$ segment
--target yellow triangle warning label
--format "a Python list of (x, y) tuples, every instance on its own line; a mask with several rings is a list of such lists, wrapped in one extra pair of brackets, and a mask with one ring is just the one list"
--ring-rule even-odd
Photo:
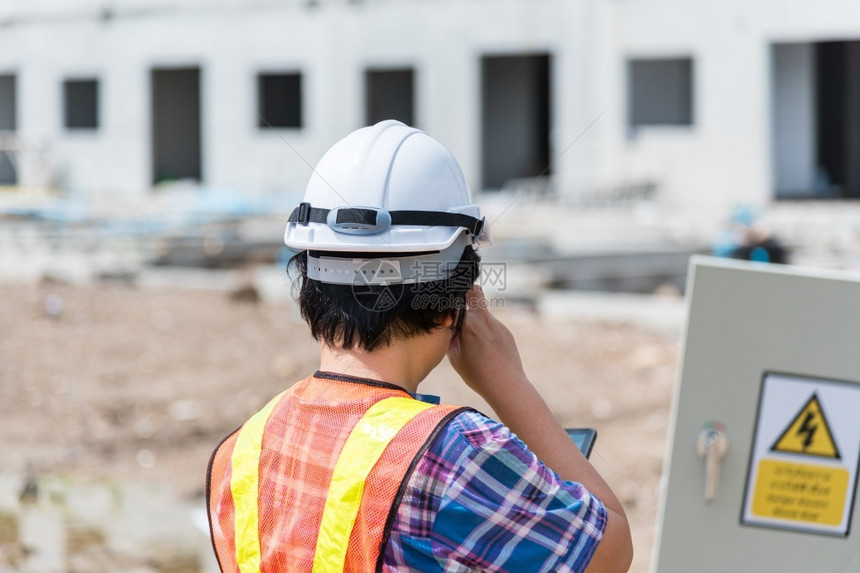
[(801, 454), (830, 458), (841, 459), (838, 449), (817, 396), (814, 392), (811, 397), (772, 446), (770, 451)]

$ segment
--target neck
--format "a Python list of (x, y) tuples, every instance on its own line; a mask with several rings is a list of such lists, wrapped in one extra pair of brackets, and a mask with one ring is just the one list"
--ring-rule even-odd
[(329, 346), (321, 344), (320, 370), (327, 371), (386, 382), (399, 386), (411, 393), (415, 393), (420, 383), (439, 360), (431, 364), (427, 361), (426, 352), (418, 343), (421, 337), (404, 341), (394, 341), (390, 345), (370, 351), (353, 349), (349, 350)]

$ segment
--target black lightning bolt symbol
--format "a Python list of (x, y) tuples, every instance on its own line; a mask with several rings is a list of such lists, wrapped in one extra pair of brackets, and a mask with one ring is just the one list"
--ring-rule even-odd
[(815, 414), (812, 412), (807, 412), (806, 416), (802, 424), (798, 430), (797, 435), (805, 435), (803, 446), (804, 450), (808, 448), (811, 445), (818, 426), (812, 423), (815, 418)]

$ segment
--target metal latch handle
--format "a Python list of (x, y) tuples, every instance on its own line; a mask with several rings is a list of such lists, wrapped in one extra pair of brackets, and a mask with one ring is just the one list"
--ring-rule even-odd
[(721, 425), (708, 424), (698, 437), (696, 443), (696, 450), (699, 458), (705, 460), (705, 500), (708, 504), (715, 498), (718, 484), (720, 463), (728, 451), (728, 439)]

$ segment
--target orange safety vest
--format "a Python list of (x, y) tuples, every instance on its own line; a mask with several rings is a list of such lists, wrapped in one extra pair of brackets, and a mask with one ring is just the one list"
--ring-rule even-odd
[(310, 376), (279, 395), (218, 446), (212, 456), (207, 477), (207, 506), (213, 545), (222, 571), (239, 573), (258, 572), (355, 572), (382, 571), (383, 552), (401, 495), (418, 460), (447, 421), (466, 408), (433, 405), (413, 399), (407, 392), (394, 386), (355, 379), (323, 379)]

